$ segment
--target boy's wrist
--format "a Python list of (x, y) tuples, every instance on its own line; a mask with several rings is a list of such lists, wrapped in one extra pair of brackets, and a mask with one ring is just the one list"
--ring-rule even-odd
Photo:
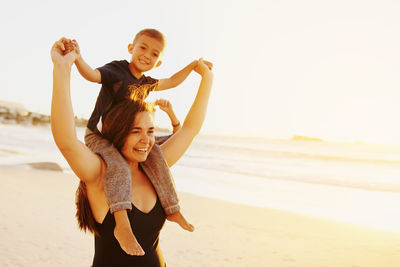
[(78, 63), (78, 64), (82, 62), (83, 58), (82, 58), (81, 54), (78, 54), (76, 60), (75, 59), (75, 64)]
[(198, 60), (195, 60), (191, 62), (190, 65), (192, 70), (194, 70), (198, 63)]
[(175, 128), (180, 126), (180, 121), (175, 122), (177, 123), (172, 123), (172, 127)]
[(173, 124), (178, 121), (179, 123), (179, 121), (173, 112), (169, 112), (167, 113), (170, 120), (172, 124)]

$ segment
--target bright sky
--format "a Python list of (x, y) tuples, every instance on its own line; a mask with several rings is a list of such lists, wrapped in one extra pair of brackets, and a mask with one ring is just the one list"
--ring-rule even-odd
[[(215, 80), (207, 117), (202, 132), (235, 135), (249, 135), (288, 138), (294, 135), (305, 135), (332, 140), (361, 141), (385, 143), (400, 143), (400, 124), (398, 118), (400, 111), (400, 1), (339, 0), (333, 1), (307, 0), (266, 1), (262, 0), (222, 1), (209, 0), (197, 1), (74, 1), (16, 1), (3, 1), (0, 5), (1, 45), (0, 54), (0, 100), (23, 103), (28, 109), (49, 114), (52, 80), (49, 50), (53, 42), (63, 36), (78, 39), (83, 57), (93, 67), (99, 67), (114, 59), (130, 59), (126, 47), (140, 29), (152, 27), (159, 29), (166, 35), (168, 44), (162, 66), (148, 74), (156, 78), (167, 78), (197, 57), (203, 57), (214, 63)], [(85, 81), (74, 69), (72, 81), (72, 92), (75, 113), (79, 116), (89, 117), (101, 86)], [(179, 117), (182, 121), (191, 103), (200, 80), (198, 74), (194, 73), (181, 86), (164, 93), (159, 93), (151, 98), (165, 97), (171, 101)], [(168, 125), (162, 115), (158, 115), (160, 127)]]

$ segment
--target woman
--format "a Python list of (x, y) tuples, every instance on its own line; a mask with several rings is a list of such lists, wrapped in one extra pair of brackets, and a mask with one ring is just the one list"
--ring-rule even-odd
[[(54, 139), (56, 144), (74, 172), (81, 181), (78, 191), (78, 219), (81, 228), (95, 233), (95, 252), (93, 267), (104, 266), (149, 266), (160, 267), (165, 265), (158, 243), (159, 232), (165, 221), (165, 217), (155, 192), (146, 175), (140, 167), (140, 162), (145, 161), (154, 144), (154, 126), (151, 110), (145, 103), (135, 102), (127, 100), (115, 106), (105, 119), (103, 133), (125, 157), (131, 169), (133, 197), (132, 202), (132, 210), (128, 216), (134, 233), (145, 252), (144, 256), (131, 256), (123, 252), (113, 234), (115, 222), (110, 214), (103, 188), (102, 180), (107, 167), (104, 161), (77, 139), (70, 95), (70, 79), (71, 67), (76, 57), (75, 51), (63, 56), (64, 47), (62, 41), (57, 41), (51, 49), (51, 55), (54, 66), (53, 71), (53, 92), (51, 114), (51, 125)], [(175, 164), (184, 153), (200, 130), (205, 116), (212, 84), (213, 74), (200, 59), (196, 72), (200, 74), (202, 78), (196, 97), (180, 130), (160, 146), (169, 167)]]

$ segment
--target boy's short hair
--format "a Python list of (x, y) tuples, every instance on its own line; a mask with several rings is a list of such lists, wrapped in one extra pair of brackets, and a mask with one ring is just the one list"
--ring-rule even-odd
[(148, 28), (140, 31), (136, 34), (134, 39), (133, 42), (134, 44), (137, 40), (137, 39), (144, 35), (146, 35), (159, 41), (163, 46), (164, 49), (166, 45), (166, 39), (164, 35), (159, 31), (155, 29)]

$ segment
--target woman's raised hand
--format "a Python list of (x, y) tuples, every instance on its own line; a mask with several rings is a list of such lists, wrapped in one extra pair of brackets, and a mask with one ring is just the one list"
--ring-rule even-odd
[(72, 66), (77, 57), (76, 51), (72, 51), (64, 55), (64, 53), (66, 50), (65, 44), (68, 43), (68, 39), (64, 37), (54, 43), (51, 49), (51, 57), (54, 65), (65, 65)]
[(201, 57), (198, 61), (197, 65), (194, 69), (196, 72), (202, 76), (206, 75), (207, 74), (212, 74), (211, 68), (212, 70), (212, 63), (207, 61), (207, 65)]

